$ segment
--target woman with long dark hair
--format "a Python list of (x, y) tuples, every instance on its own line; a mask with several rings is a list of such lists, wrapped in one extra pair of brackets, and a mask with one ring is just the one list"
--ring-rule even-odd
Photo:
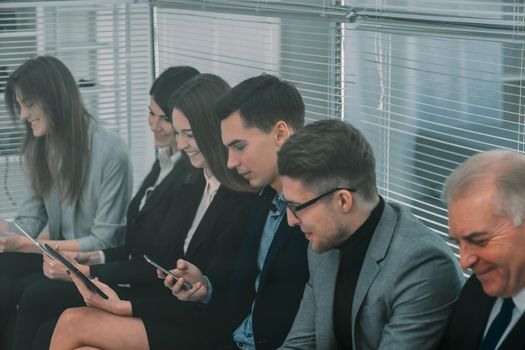
[(118, 136), (105, 130), (91, 116), (83, 105), (78, 87), (69, 69), (59, 59), (49, 56), (39, 56), (24, 63), (10, 75), (5, 88), (5, 101), (12, 120), (19, 119), (25, 123), (26, 132), (21, 152), (23, 166), (27, 172), (28, 196), (20, 206), (14, 222), (0, 221), (0, 231), (5, 232), (0, 239), (0, 330), (4, 331), (5, 324), (16, 306), (20, 291), (35, 277), (41, 276), (42, 258), (38, 249), (30, 240), (20, 234), (14, 223), (22, 226), (31, 236), (36, 237), (47, 227), (47, 233), (41, 237), (44, 242), (64, 250), (85, 251), (117, 246), (123, 243), (126, 210), (132, 191), (132, 170), (126, 145)]
[[(88, 112), (81, 101), (80, 92), (70, 71), (59, 59), (49, 56), (40, 56), (23, 63), (8, 79), (5, 90), (5, 101), (12, 120), (19, 118), (25, 123), (26, 132), (21, 152), (25, 169), (27, 170), (30, 195), (20, 206), (15, 222), (19, 224), (35, 237), (47, 226), (51, 243), (65, 250), (90, 250), (119, 245), (123, 237), (114, 234), (125, 225), (125, 213), (132, 189), (131, 168), (126, 145), (115, 135), (102, 128)], [(18, 235), (5, 237), (0, 247), (1, 252), (40, 252), (27, 238)], [(0, 224), (0, 231), (18, 232), (15, 226), (2, 220)]]

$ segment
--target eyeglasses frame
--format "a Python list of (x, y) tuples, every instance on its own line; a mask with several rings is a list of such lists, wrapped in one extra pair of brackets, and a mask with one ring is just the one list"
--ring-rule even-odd
[(307, 201), (306, 202), (296, 206), (292, 207), (287, 203), (286, 204), (287, 208), (297, 217), (297, 212), (306, 208), (314, 204), (320, 200), (321, 199), (337, 191), (341, 190), (345, 190), (351, 192), (356, 192), (356, 189), (348, 188), (337, 187)]

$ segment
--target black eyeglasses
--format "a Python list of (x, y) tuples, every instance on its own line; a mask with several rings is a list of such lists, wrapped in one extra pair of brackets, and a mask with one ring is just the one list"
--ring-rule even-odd
[(337, 191), (341, 190), (345, 190), (351, 192), (356, 192), (356, 190), (355, 189), (347, 188), (335, 188), (322, 194), (302, 204), (296, 206), (288, 203), (286, 203), (288, 209), (295, 215), (299, 211), (312, 205), (317, 202), (324, 197), (329, 195)]

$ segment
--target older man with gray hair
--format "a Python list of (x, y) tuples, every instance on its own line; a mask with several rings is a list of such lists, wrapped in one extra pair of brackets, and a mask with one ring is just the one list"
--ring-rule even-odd
[(525, 227), (524, 223), (525, 207), (525, 155), (517, 152), (504, 150), (493, 150), (472, 156), (457, 168), (449, 177), (444, 187), (443, 198), (448, 203), (449, 217), (450, 237), (458, 241), (460, 249), (460, 263), (463, 269), (472, 269), (473, 273), (463, 288), (454, 310), (442, 343), (442, 349), (478, 349), (482, 350), (497, 349), (525, 349)]

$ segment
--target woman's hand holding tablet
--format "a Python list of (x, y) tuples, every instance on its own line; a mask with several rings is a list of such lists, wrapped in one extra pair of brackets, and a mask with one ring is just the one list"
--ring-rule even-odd
[(44, 247), (48, 253), (56, 259), (63, 263), (72, 273), (82, 281), (84, 285), (92, 291), (96, 293), (104, 299), (108, 299), (108, 296), (92, 282), (92, 280), (81, 272), (77, 267), (63, 256), (57, 251), (47, 244), (44, 244)]

